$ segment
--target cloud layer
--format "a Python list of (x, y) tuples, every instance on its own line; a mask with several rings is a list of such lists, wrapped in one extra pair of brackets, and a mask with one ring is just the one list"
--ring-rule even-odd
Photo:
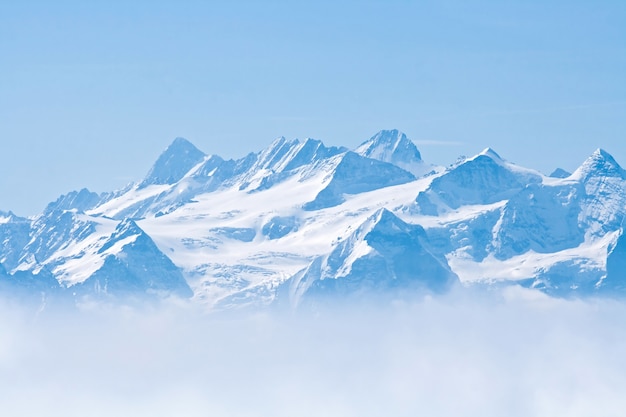
[(145, 415), (156, 416), (422, 416), (619, 416), (626, 407), (626, 325), (626, 304), (608, 300), (574, 301), (555, 300), (532, 292), (517, 289), (491, 294), (462, 292), (438, 299), (425, 298), (382, 306), (368, 303), (330, 308), (314, 312), (249, 312), (237, 314), (208, 315), (182, 308), (143, 309), (103, 308), (86, 311), (37, 314), (2, 302), (0, 309), (0, 402), (4, 415), (77, 416)]

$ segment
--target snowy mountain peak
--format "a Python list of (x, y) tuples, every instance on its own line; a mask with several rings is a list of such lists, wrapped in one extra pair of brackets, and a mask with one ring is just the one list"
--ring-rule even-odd
[(492, 148), (487, 148), (479, 154), (462, 162), (448, 170), (444, 175), (434, 178), (427, 190), (420, 192), (416, 199), (419, 213), (430, 215), (440, 215), (451, 209), (457, 209), (464, 205), (483, 204), (492, 204), (510, 198), (529, 184), (542, 182), (542, 176), (536, 171), (518, 167), (505, 161)]
[(364, 239), (369, 233), (379, 231), (386, 231), (386, 233), (393, 231), (397, 233), (407, 232), (409, 225), (404, 222), (389, 210), (385, 208), (379, 209), (366, 219), (356, 230), (351, 238), (352, 239)]
[(488, 157), (498, 162), (504, 161), (501, 157), (496, 151), (489, 147), (487, 147), (477, 155), (483, 155)]
[(378, 229), (394, 230), (398, 232), (405, 232), (409, 229), (409, 225), (396, 216), (396, 215), (389, 210), (385, 208), (380, 208), (371, 218), (375, 226), (372, 229), (372, 231)]
[(391, 130), (382, 130), (355, 149), (356, 153), (366, 157), (392, 163), (397, 162), (403, 162), (407, 163), (421, 161), (421, 155), (417, 148), (412, 141), (408, 139), (406, 135), (396, 129)]
[(184, 148), (195, 147), (190, 141), (185, 138), (181, 137), (176, 137), (168, 147), (169, 148)]
[(572, 175), (573, 178), (584, 181), (589, 178), (598, 176), (611, 177), (626, 179), (626, 172), (615, 160), (612, 155), (602, 149), (598, 148), (583, 163)]
[(450, 270), (444, 257), (435, 255), (428, 247), (428, 239), (425, 231), (421, 226), (404, 222), (387, 209), (381, 208), (366, 219), (353, 233), (340, 243), (335, 248), (328, 256), (316, 258), (310, 265), (293, 276), (286, 283), (290, 288), (291, 304), (297, 306), (307, 299), (314, 302), (321, 297), (336, 295), (348, 296), (369, 291), (376, 293), (398, 290), (402, 293), (409, 289), (416, 289), (437, 292), (443, 291), (458, 281), (458, 277)]
[(100, 296), (137, 294), (165, 296), (174, 295), (187, 298), (193, 295), (179, 268), (165, 255), (158, 248), (152, 239), (131, 219), (125, 219), (119, 223), (114, 231), (98, 252), (100, 259), (97, 270), (77, 286), (77, 293), (95, 294)]
[(139, 236), (145, 234), (141, 228), (136, 224), (134, 220), (128, 218), (121, 221), (117, 226), (114, 231), (111, 235), (106, 243), (100, 248), (99, 253), (103, 253), (104, 252), (111, 247), (116, 243), (135, 236)]
[(391, 130), (382, 130), (368, 140), (364, 142), (355, 149), (354, 152), (365, 157), (378, 160), (396, 165), (411, 173), (417, 177), (421, 176), (431, 171), (433, 167), (426, 164), (422, 160), (420, 152), (412, 141), (403, 133), (395, 129)]
[(123, 235), (127, 235), (131, 234), (142, 233), (142, 229), (138, 226), (134, 220), (129, 218), (126, 218), (119, 223), (114, 232), (112, 236), (120, 237)]
[(140, 185), (140, 188), (150, 185), (159, 184), (173, 184), (179, 180), (192, 168), (197, 164), (203, 161), (206, 155), (186, 139), (178, 137), (171, 143), (159, 157)]

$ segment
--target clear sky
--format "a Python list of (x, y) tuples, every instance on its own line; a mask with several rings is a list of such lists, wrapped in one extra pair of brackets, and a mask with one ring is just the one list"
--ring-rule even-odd
[(0, 1), (0, 209), (23, 215), (34, 215), (60, 194), (85, 187), (95, 191), (112, 191), (142, 177), (163, 149), (177, 136), (186, 137), (202, 150), (229, 158), (260, 150), (278, 136), (322, 139), (326, 144), (354, 147), (381, 129), (399, 128), (418, 144), (425, 161), (448, 165), (460, 155), (472, 155), (491, 145), (504, 159), (548, 173), (557, 166), (571, 171), (599, 146), (605, 149), (626, 167), (626, 0), (479, 1), (317, 1), (313, 2), (245, 1)]

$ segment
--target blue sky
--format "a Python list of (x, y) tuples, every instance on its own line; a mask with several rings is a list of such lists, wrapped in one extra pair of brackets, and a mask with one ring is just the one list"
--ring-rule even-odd
[(0, 1), (0, 209), (32, 216), (60, 194), (84, 187), (97, 191), (111, 191), (142, 177), (160, 153), (176, 136), (185, 136), (205, 152), (235, 158), (263, 148), (278, 136), (320, 139), (330, 145), (355, 146), (381, 129), (399, 128), (418, 144), (425, 161), (448, 165), (460, 155), (473, 155), (489, 145), (510, 161), (547, 172), (558, 166), (571, 171), (597, 147), (604, 148), (626, 167), (626, 1), (404, 1), (288, 2), (166, 1), (36, 2)]

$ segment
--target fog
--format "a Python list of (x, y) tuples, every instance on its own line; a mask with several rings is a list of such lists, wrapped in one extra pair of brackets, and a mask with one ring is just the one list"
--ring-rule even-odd
[(4, 301), (0, 302), (0, 414), (7, 416), (370, 416), (622, 416), (626, 407), (626, 304), (606, 299), (581, 301), (552, 299), (533, 291), (511, 288), (495, 292), (459, 291), (443, 297), (418, 297), (414, 300), (382, 304), (362, 302), (310, 311), (248, 311), (226, 314), (207, 314), (183, 305), (139, 308), (97, 306), (77, 311), (38, 312)]

